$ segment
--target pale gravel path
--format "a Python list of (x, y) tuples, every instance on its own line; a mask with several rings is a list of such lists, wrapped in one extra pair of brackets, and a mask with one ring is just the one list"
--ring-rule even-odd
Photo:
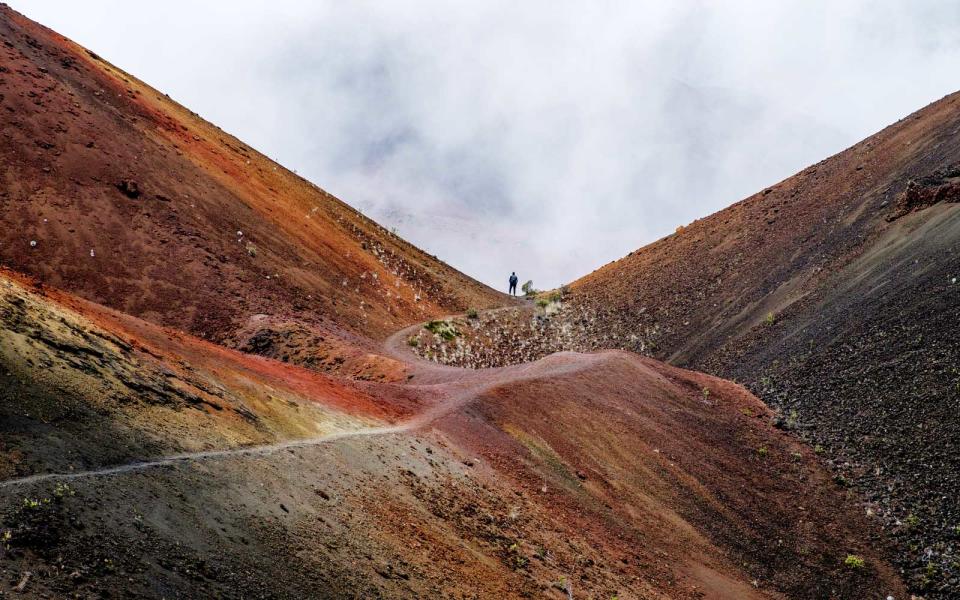
[(558, 353), (532, 363), (480, 370), (465, 369), (437, 364), (418, 357), (405, 347), (406, 335), (422, 326), (419, 324), (399, 331), (384, 342), (385, 354), (406, 363), (416, 375), (431, 382), (408, 387), (424, 388), (448, 397), (422, 413), (403, 423), (336, 432), (311, 438), (284, 441), (272, 444), (235, 448), (181, 453), (153, 459), (81, 471), (44, 473), (0, 481), (0, 489), (4, 489), (51, 481), (68, 481), (87, 478), (112, 476), (181, 464), (236, 457), (269, 455), (284, 450), (317, 446), (346, 439), (406, 433), (420, 429), (472, 402), (486, 391), (501, 385), (584, 369), (596, 364), (605, 354)]

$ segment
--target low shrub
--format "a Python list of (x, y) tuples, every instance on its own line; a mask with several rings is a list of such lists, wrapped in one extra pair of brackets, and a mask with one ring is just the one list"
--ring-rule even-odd
[(447, 341), (450, 341), (459, 336), (460, 333), (453, 324), (447, 321), (439, 320), (433, 320), (424, 325), (425, 329)]
[(844, 560), (844, 565), (851, 569), (857, 570), (865, 568), (866, 563), (865, 559), (857, 555), (848, 554)]

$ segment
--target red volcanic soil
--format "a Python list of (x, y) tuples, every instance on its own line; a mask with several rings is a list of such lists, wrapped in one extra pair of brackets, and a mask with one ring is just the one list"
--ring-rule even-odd
[(0, 8), (0, 164), (0, 263), (62, 289), (129, 314), (216, 340), (243, 343), (233, 336), (253, 315), (262, 314), (304, 322), (336, 334), (340, 329), (379, 338), (413, 322), (441, 314), (502, 304), (506, 298), (410, 245), (309, 182), (303, 180), (100, 57), (5, 7)]
[[(550, 514), (571, 528), (584, 533), (604, 564), (616, 563), (619, 573), (636, 573), (649, 587), (671, 597), (762, 597), (780, 592), (791, 598), (883, 597), (900, 589), (895, 571), (877, 556), (870, 583), (843, 565), (845, 555), (880, 552), (884, 544), (862, 537), (871, 527), (816, 460), (811, 451), (770, 426), (770, 411), (747, 391), (731, 382), (675, 368), (630, 353), (610, 351), (597, 354), (558, 353), (535, 363), (486, 374), (494, 386), (467, 410), (448, 417), (440, 426), (522, 489), (532, 491)], [(584, 570), (575, 587), (605, 582), (616, 595), (616, 578), (598, 568)], [(524, 533), (536, 535), (536, 527)]]
[[(770, 425), (768, 409), (740, 386), (622, 352), (554, 355), (534, 363), (498, 369), (470, 370), (431, 365), (403, 352), (404, 331), (392, 337), (383, 360), (402, 362), (411, 377), (402, 383), (346, 383), (270, 359), (246, 356), (52, 291), (40, 293), (10, 279), (0, 300), (4, 345), (23, 347), (22, 360), (0, 351), (3, 367), (17, 374), (0, 380), (4, 452), (25, 469), (0, 481), (0, 536), (7, 536), (0, 566), (14, 575), (5, 591), (27, 578), (32, 594), (96, 596), (126, 590), (135, 597), (195, 596), (199, 585), (205, 597), (567, 597), (671, 598), (902, 597), (903, 589), (869, 523), (807, 450)], [(139, 394), (94, 393), (83, 375), (135, 388)], [(42, 363), (59, 374), (53, 382), (20, 362)], [(208, 400), (203, 412), (176, 394), (181, 389)], [(862, 568), (844, 565), (848, 554), (864, 559)], [(137, 436), (155, 439), (154, 447), (136, 446)], [(45, 447), (51, 441), (69, 451), (66, 457)], [(312, 439), (305, 433), (310, 424), (320, 426)], [(50, 406), (73, 412), (50, 416)], [(183, 447), (203, 440), (191, 455)]]
[[(382, 340), (405, 325), (446, 314), (513, 302), (427, 255), (97, 56), (3, 6), (0, 14), (0, 261), (14, 270), (0, 273), (0, 593), (30, 597), (411, 598), (905, 598), (885, 545), (853, 496), (821, 466), (812, 452), (772, 425), (773, 413), (741, 386), (620, 351), (556, 355), (509, 367), (467, 370), (418, 361), (407, 344), (415, 332), (427, 353), (463, 340), (429, 339), (416, 325)], [(705, 305), (748, 302), (733, 324), (717, 326), (725, 335), (777, 301), (752, 287), (765, 235), (778, 250), (807, 243), (845, 257), (852, 246), (821, 231), (821, 220), (841, 216), (858, 236), (867, 212), (790, 202), (821, 189), (810, 172), (733, 212), (723, 224), (745, 225), (740, 242), (717, 229), (708, 252), (731, 262), (719, 267), (699, 260), (709, 233), (699, 225), (648, 252), (658, 260), (681, 256), (668, 283), (625, 275), (615, 289), (601, 272), (579, 283), (562, 303), (580, 317), (564, 335), (505, 356), (519, 360), (572, 337), (591, 348), (618, 344), (648, 313), (633, 303), (652, 301), (656, 339), (667, 356), (692, 358), (727, 341), (686, 335), (712, 318)], [(896, 207), (897, 223), (938, 210), (954, 193), (918, 189)], [(746, 215), (767, 210), (808, 233), (757, 234)], [(495, 361), (497, 342), (518, 336), (484, 337), (478, 328), (471, 340), (485, 355), (451, 352), (476, 367)], [(567, 318), (559, 313), (523, 312), (535, 333)], [(931, 126), (908, 139), (949, 145)], [(922, 185), (951, 186), (953, 171), (932, 174)], [(795, 259), (817, 274), (823, 252)], [(890, 167), (879, 152), (869, 168)], [(634, 266), (662, 264), (639, 256)]]
[[(892, 220), (942, 201), (945, 212), (955, 208), (956, 196), (952, 186), (960, 172), (955, 172), (960, 160), (960, 139), (954, 134), (960, 123), (960, 94), (952, 94), (930, 105), (852, 147), (715, 214), (678, 228), (676, 233), (644, 247), (570, 284), (578, 303), (605, 317), (595, 328), (623, 340), (632, 331), (655, 328), (656, 355), (685, 364), (700, 364), (726, 344), (737, 345), (739, 338), (796, 303), (808, 303), (828, 297), (838, 271), (871, 248), (885, 232), (900, 229)], [(943, 216), (934, 211), (916, 217), (938, 220)], [(951, 247), (956, 239), (942, 239), (936, 245)]]
[(960, 95), (952, 93), (852, 147), (711, 216), (699, 220), (571, 284), (566, 308), (523, 353), (528, 360), (558, 349), (617, 347), (633, 350), (745, 383), (780, 414), (779, 422), (823, 448), (840, 476), (858, 488), (900, 547), (899, 565), (908, 571), (913, 590), (931, 599), (960, 597), (956, 523), (960, 510), (960, 417), (957, 408), (960, 353), (954, 327), (960, 303), (960, 214), (957, 191), (960, 180)]
[[(294, 438), (307, 438), (401, 420), (422, 406), (402, 397), (391, 403), (350, 382), (260, 357), (248, 355), (140, 320), (47, 287), (37, 288), (26, 278), (0, 269), (0, 392), (0, 455), (6, 456), (0, 470), (5, 476), (24, 475), (51, 469), (93, 467), (185, 451), (264, 444)], [(376, 363), (397, 368), (388, 358)]]
[(954, 329), (960, 303), (960, 135), (960, 94), (950, 94), (838, 154), (603, 267), (556, 292), (559, 306), (483, 312), (477, 319), (452, 319), (460, 335), (451, 340), (423, 331), (415, 334), (418, 353), (441, 363), (477, 368), (531, 361), (561, 350), (627, 349), (743, 383), (777, 411), (776, 422), (820, 448), (840, 479), (856, 489), (899, 548), (898, 566), (907, 571), (913, 591), (929, 598), (960, 598), (960, 529), (960, 420), (958, 406), (960, 350)]

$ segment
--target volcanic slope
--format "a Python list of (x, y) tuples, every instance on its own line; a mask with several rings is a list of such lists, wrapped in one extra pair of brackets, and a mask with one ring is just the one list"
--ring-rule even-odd
[(821, 448), (844, 479), (861, 489), (870, 508), (900, 545), (900, 564), (909, 571), (914, 589), (932, 597), (960, 597), (960, 348), (955, 331), (960, 295), (960, 94), (950, 94), (852, 147), (711, 216), (699, 220), (572, 283), (547, 310), (506, 311), (454, 322), (463, 335), (451, 344), (429, 338), (420, 351), (445, 362), (467, 366), (493, 365), (530, 360), (563, 349), (624, 348), (742, 382), (778, 411), (781, 426), (795, 430)]
[(382, 340), (405, 325), (457, 311), (506, 304), (506, 299), (421, 252), (101, 59), (5, 7), (0, 10), (0, 109), (3, 119), (0, 260), (15, 270), (0, 272), (0, 454), (0, 590), (38, 597), (129, 595), (136, 597), (567, 597), (672, 598), (903, 597), (903, 589), (871, 522), (807, 450), (773, 427), (764, 404), (737, 385), (618, 351), (550, 356), (531, 364), (481, 370), (444, 368), (414, 359), (408, 329)]
[(653, 355), (745, 383), (782, 414), (782, 421), (825, 447), (846, 478), (856, 483), (901, 544), (901, 563), (911, 571), (913, 587), (933, 597), (955, 597), (960, 594), (960, 352), (955, 331), (960, 298), (960, 120), (960, 95), (953, 93), (849, 149), (573, 284), (580, 306), (589, 307), (598, 335), (623, 342), (628, 331), (652, 333)]
[(265, 358), (250, 356), (95, 305), (6, 272), (0, 274), (0, 426), (4, 469), (0, 485), (0, 591), (23, 597), (262, 597), (266, 598), (429, 597), (443, 598), (550, 597), (655, 598), (824, 598), (903, 597), (904, 590), (876, 532), (810, 451), (770, 425), (770, 412), (756, 398), (735, 384), (620, 351), (556, 354), (534, 363), (484, 371), (442, 367), (413, 359), (402, 332), (391, 339), (382, 359), (400, 364), (406, 374), (393, 383), (345, 381)]
[[(118, 310), (220, 342), (242, 347), (251, 335), (262, 334), (254, 346), (269, 354), (272, 332), (294, 322), (312, 340), (382, 338), (402, 326), (437, 315), (503, 304), (506, 298), (417, 249), (343, 203), (93, 53), (4, 6), (0, 14), (0, 263), (41, 281)], [(270, 327), (256, 327), (251, 318), (268, 314)]]

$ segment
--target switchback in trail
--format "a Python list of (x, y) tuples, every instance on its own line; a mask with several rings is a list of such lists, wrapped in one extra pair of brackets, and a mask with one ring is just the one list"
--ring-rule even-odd
[[(477, 370), (448, 367), (416, 357), (405, 343), (414, 327), (393, 334), (373, 362), (392, 361), (407, 378), (395, 382), (345, 381), (222, 348), (11, 278), (0, 290), (0, 359), (13, 376), (0, 379), (2, 397), (28, 400), (2, 402), (8, 465), (22, 470), (0, 484), (0, 534), (12, 537), (1, 564), (29, 564), (50, 574), (30, 580), (40, 593), (63, 594), (79, 588), (89, 594), (131, 585), (130, 578), (101, 571), (104, 558), (135, 575), (147, 564), (213, 564), (202, 585), (226, 597), (249, 596), (269, 585), (268, 597), (352, 596), (434, 597), (471, 590), (502, 597), (563, 593), (643, 598), (760, 598), (897, 594), (901, 588), (862, 516), (807, 450), (771, 426), (767, 407), (734, 383), (671, 367), (627, 352), (557, 353), (527, 364)], [(140, 597), (169, 597), (192, 586), (163, 569), (147, 578), (131, 577)], [(57, 556), (71, 556), (74, 570), (97, 575), (80, 584), (52, 566)], [(848, 553), (864, 557), (868, 568), (850, 573), (842, 561)], [(63, 420), (53, 409), (77, 411), (88, 405), (98, 409)], [(33, 363), (49, 366), (26, 389)], [(192, 438), (203, 439), (206, 448), (183, 450)], [(127, 446), (126, 439), (153, 439), (151, 445)], [(30, 422), (23, 411), (42, 416), (48, 424)], [(288, 578), (293, 564), (302, 578)]]
[[(572, 360), (560, 362), (552, 357), (541, 360), (542, 365), (526, 365), (497, 369), (495, 377), (488, 377), (438, 365), (423, 366), (419, 360), (418, 371), (422, 373), (434, 371), (448, 381), (408, 387), (437, 398), (435, 406), (399, 424), (369, 427), (337, 432), (311, 438), (289, 440), (277, 443), (246, 447), (179, 453), (167, 456), (76, 472), (42, 473), (0, 481), (0, 489), (52, 481), (72, 481), (84, 478), (109, 476), (200, 461), (268, 455), (280, 451), (319, 445), (355, 437), (389, 435), (416, 431), (471, 402), (484, 392), (496, 386), (515, 384), (534, 377), (544, 377), (591, 367), (599, 355), (578, 355)], [(409, 358), (391, 348), (392, 342), (387, 341), (388, 352), (398, 358)], [(568, 360), (574, 353), (566, 353)]]

